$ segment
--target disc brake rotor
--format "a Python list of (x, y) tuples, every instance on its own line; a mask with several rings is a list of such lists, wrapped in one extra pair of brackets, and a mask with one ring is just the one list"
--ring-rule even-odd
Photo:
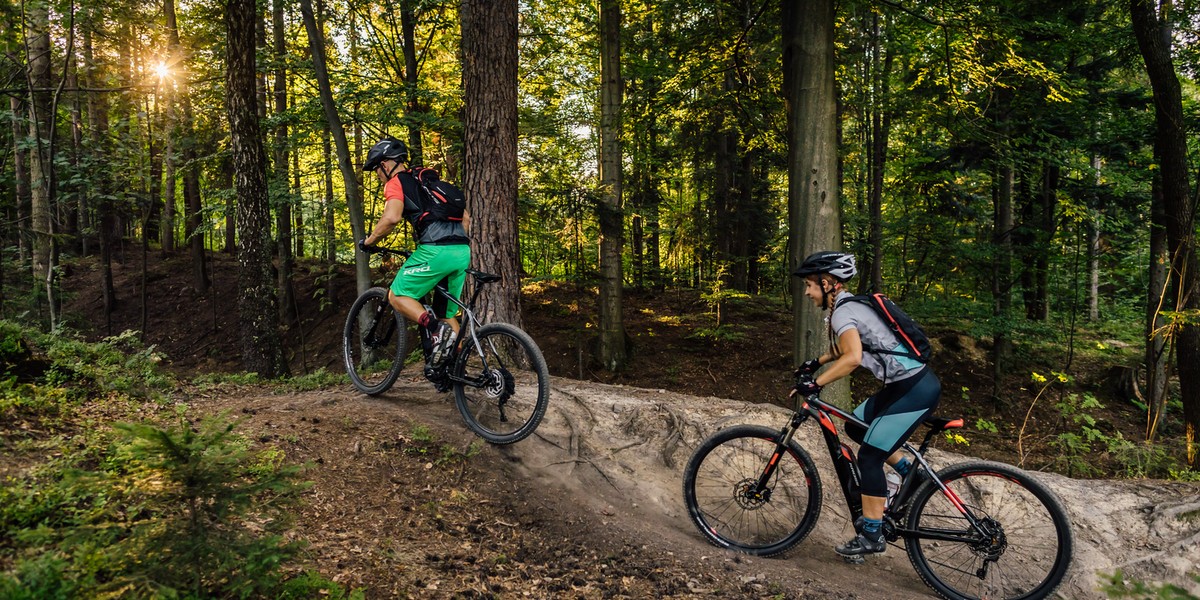
[(488, 397), (503, 401), (511, 397), (515, 390), (515, 380), (511, 373), (506, 369), (499, 367), (488, 371), (488, 382), (483, 388)]

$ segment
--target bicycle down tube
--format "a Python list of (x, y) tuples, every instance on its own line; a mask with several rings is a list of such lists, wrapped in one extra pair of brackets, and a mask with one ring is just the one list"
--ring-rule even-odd
[[(783, 429), (774, 454), (759, 479), (758, 491), (765, 490), (779, 460), (798, 427), (809, 418), (815, 418), (819, 424), (853, 522), (862, 515), (861, 487), (857, 466), (850, 447), (842, 441), (830, 414), (849, 424), (855, 424), (865, 429), (869, 426), (852, 414), (812, 396), (805, 400)], [(924, 453), (936, 430), (931, 428), (924, 438), (919, 450), (906, 441), (902, 448), (914, 457), (918, 464), (913, 464), (912, 469), (924, 468), (930, 479), (965, 518), (976, 535), (986, 535), (979, 522), (958, 496), (934, 475), (934, 471), (924, 457)], [(895, 534), (906, 539), (926, 539), (958, 542), (973, 541), (976, 537), (966, 536), (962, 530), (955, 531), (923, 528), (919, 530), (895, 527)], [(906, 502), (920, 484), (916, 477), (906, 477), (887, 512), (891, 512)]]

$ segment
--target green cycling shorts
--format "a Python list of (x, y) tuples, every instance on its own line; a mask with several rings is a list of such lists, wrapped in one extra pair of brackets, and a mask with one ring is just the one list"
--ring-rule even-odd
[[(425, 244), (419, 246), (404, 263), (394, 279), (390, 287), (391, 292), (397, 296), (405, 296), (420, 300), (445, 278), (447, 291), (454, 299), (459, 299), (464, 285), (465, 273), (470, 261), (470, 248), (468, 244), (438, 245)], [(437, 309), (439, 318), (447, 318), (459, 312), (457, 306), (448, 311), (443, 301), (435, 301), (434, 305)]]

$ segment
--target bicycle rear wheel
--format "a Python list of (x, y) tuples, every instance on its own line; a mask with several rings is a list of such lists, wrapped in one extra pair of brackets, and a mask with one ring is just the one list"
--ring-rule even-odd
[(494, 444), (509, 444), (522, 440), (534, 431), (542, 419), (547, 408), (550, 387), (548, 370), (544, 357), (534, 341), (523, 331), (507, 323), (492, 323), (477, 329), (474, 339), (467, 335), (455, 363), (451, 378), (457, 406), (467, 426), (482, 438)]
[(343, 343), (344, 365), (354, 386), (364, 394), (374, 395), (384, 392), (394, 384), (403, 366), (408, 342), (406, 332), (406, 320), (389, 305), (386, 289), (376, 287), (367, 290), (356, 299), (349, 312), (344, 328)]
[(757, 483), (775, 454), (779, 432), (763, 426), (741, 425), (722, 430), (705, 440), (694, 453), (684, 471), (683, 491), (690, 518), (712, 544), (758, 556), (774, 556), (789, 550), (805, 538), (815, 525), (821, 509), (821, 482), (811, 457), (794, 440), (790, 441), (776, 463), (765, 490), (757, 492)]
[[(941, 596), (952, 600), (981, 598), (1038, 599), (1048, 597), (1060, 584), (1071, 562), (1073, 550), (1073, 533), (1063, 505), (1050, 490), (1021, 470), (1004, 464), (980, 462), (951, 466), (937, 474), (952, 495), (944, 494), (934, 481), (926, 482), (915, 494), (907, 519), (908, 530), (916, 532), (906, 539), (906, 550), (914, 567), (923, 580)], [(955, 504), (960, 504), (973, 515), (984, 531), (977, 531)]]

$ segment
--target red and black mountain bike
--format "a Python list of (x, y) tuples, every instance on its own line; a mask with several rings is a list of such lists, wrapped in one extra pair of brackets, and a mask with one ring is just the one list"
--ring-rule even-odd
[[(902, 539), (910, 561), (921, 578), (941, 596), (951, 599), (1036, 599), (1048, 597), (1061, 583), (1073, 558), (1073, 531), (1061, 502), (1050, 490), (1020, 469), (1000, 463), (976, 462), (953, 465), (935, 473), (924, 456), (935, 434), (963, 426), (962, 419), (929, 418), (923, 424), (929, 428), (919, 448), (907, 443), (902, 447), (913, 457), (913, 466), (885, 510), (883, 532), (891, 545)], [(693, 454), (684, 472), (683, 493), (691, 519), (712, 544), (758, 556), (775, 556), (793, 548), (809, 534), (817, 522), (822, 503), (822, 482), (811, 457), (793, 438), (798, 427), (811, 420), (819, 424), (853, 521), (863, 514), (857, 464), (852, 449), (841, 440), (832, 416), (865, 427), (866, 423), (814, 395), (805, 399), (797, 395), (797, 406), (788, 423), (780, 430), (754, 425), (738, 425), (721, 430), (704, 441)]]

